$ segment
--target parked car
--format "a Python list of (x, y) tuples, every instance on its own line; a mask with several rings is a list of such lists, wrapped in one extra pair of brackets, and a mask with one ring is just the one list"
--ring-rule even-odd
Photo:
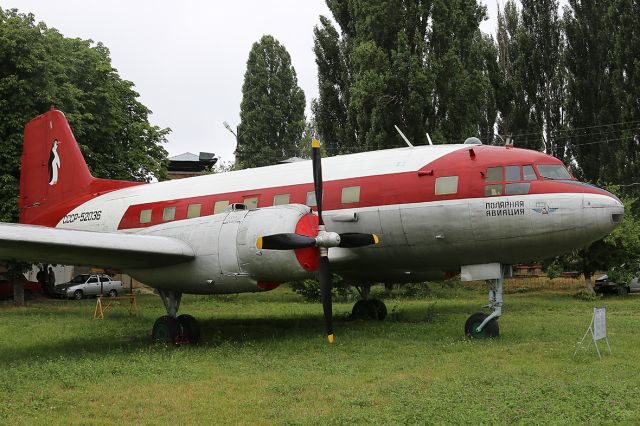
[(597, 278), (595, 282), (594, 289), (595, 292), (601, 294), (616, 294), (624, 296), (630, 293), (640, 292), (640, 284), (637, 277), (632, 279), (627, 285), (620, 285), (614, 282), (609, 281), (608, 275), (604, 274)]
[[(6, 277), (0, 274), (0, 299), (9, 299), (13, 298), (13, 283)], [(29, 281), (25, 278), (20, 278), (23, 282), (24, 286), (25, 295), (32, 295), (38, 293), (42, 293), (42, 287), (40, 283), (36, 282)]]
[(55, 286), (56, 293), (59, 297), (68, 299), (71, 298), (78, 300), (88, 296), (95, 296), (102, 294), (114, 297), (123, 292), (124, 288), (121, 281), (112, 280), (110, 276), (103, 274), (82, 274), (75, 277), (67, 283), (59, 284)]

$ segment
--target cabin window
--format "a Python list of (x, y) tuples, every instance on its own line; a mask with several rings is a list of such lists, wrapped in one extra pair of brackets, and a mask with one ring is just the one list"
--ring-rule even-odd
[(245, 204), (248, 209), (253, 209), (257, 208), (258, 202), (258, 197), (248, 197), (243, 199), (243, 204)]
[(521, 180), (520, 171), (520, 166), (507, 166), (505, 170), (505, 180), (508, 181), (517, 181)]
[(458, 187), (458, 176), (449, 176), (445, 177), (440, 177), (436, 178), (435, 185), (435, 195), (441, 195), (456, 194)]
[(147, 210), (142, 210), (140, 213), (140, 223), (143, 224), (151, 222), (152, 212), (152, 210), (150, 209), (145, 209)]
[(484, 195), (487, 196), (493, 196), (502, 195), (502, 185), (500, 184), (492, 184), (490, 185), (486, 185), (484, 189)]
[(530, 186), (530, 182), (520, 182), (518, 183), (507, 183), (506, 185), (506, 189), (505, 191), (506, 195), (519, 195), (528, 194), (529, 192)]
[(487, 169), (486, 180), (488, 182), (502, 182), (503, 180), (503, 167), (499, 166), (501, 167), (492, 167)]
[(353, 186), (347, 187), (342, 188), (342, 193), (341, 200), (342, 204), (355, 203), (359, 202), (360, 198), (360, 186)]
[(187, 218), (195, 218), (200, 216), (201, 214), (201, 209), (202, 205), (200, 204), (191, 204), (188, 206), (187, 213)]
[(214, 214), (217, 214), (223, 212), (229, 205), (229, 201), (227, 200), (222, 200), (220, 201), (216, 201), (214, 205)]
[(532, 165), (526, 165), (522, 167), (523, 175), (523, 180), (532, 181), (537, 180), (537, 177), (534, 170)]
[(174, 207), (168, 207), (164, 208), (163, 213), (162, 220), (165, 221), (171, 221), (175, 219), (175, 212), (176, 208)]
[(280, 195), (275, 195), (274, 198), (273, 205), (280, 205), (289, 204), (290, 202), (290, 194), (278, 194)]
[(545, 179), (562, 180), (570, 180), (571, 176), (563, 165), (537, 165), (538, 171), (541, 177)]

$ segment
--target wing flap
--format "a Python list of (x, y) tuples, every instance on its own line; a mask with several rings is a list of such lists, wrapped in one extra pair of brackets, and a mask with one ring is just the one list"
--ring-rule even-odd
[(37, 263), (41, 262), (74, 265), (82, 265), (122, 269), (134, 269), (164, 266), (186, 262), (195, 258), (195, 252), (189, 244), (176, 238), (122, 233), (107, 233), (61, 229), (30, 225), (4, 223), (0, 223), (0, 259), (25, 261)]

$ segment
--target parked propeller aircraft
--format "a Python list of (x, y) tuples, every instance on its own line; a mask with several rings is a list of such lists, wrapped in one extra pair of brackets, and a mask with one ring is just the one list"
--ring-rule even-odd
[(177, 315), (182, 293), (209, 294), (268, 291), (284, 282), (319, 275), (328, 339), (333, 342), (331, 291), (332, 270), (364, 288), (363, 298), (354, 305), (353, 315), (367, 313), (382, 319), (387, 312), (383, 302), (367, 297), (371, 283), (422, 281), (460, 272), (463, 280), (491, 280), (490, 313), (471, 314), (464, 327), (468, 336), (498, 336), (498, 320), (502, 307), (502, 282), (512, 264), (559, 255), (604, 237), (623, 219), (623, 204), (611, 193), (573, 178), (560, 160), (539, 152), (505, 146), (484, 146), (476, 139), (464, 144), (408, 147), (320, 159), (319, 142), (313, 141), (313, 160), (149, 184), (92, 178), (63, 112), (53, 109), (26, 124), (20, 183), (20, 224), (0, 224), (0, 258), (116, 268), (157, 289), (168, 313), (153, 324), (153, 340), (198, 342), (200, 335), (198, 323), (191, 315)]

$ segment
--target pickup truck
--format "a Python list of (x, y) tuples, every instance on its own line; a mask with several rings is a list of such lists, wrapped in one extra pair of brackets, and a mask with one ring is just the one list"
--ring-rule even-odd
[(111, 297), (115, 297), (124, 291), (124, 288), (121, 281), (112, 280), (108, 275), (102, 274), (82, 274), (75, 277), (67, 283), (59, 284), (55, 286), (56, 293), (59, 297), (68, 299), (71, 298), (79, 300), (87, 296), (96, 296), (102, 293)]

